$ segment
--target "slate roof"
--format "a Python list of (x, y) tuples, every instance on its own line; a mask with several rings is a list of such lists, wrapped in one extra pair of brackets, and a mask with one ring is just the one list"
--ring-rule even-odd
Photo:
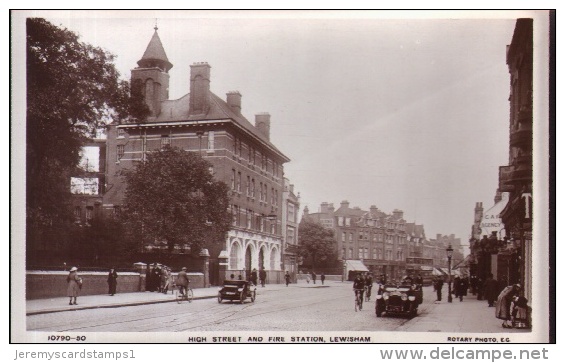
[(140, 67), (150, 67), (149, 63), (156, 61), (162, 64), (167, 72), (174, 66), (169, 61), (167, 57), (163, 46), (156, 29), (141, 59), (137, 62)]

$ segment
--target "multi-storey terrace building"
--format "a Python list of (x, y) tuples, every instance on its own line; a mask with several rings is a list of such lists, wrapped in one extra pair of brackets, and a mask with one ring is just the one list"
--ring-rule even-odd
[(403, 211), (395, 210), (390, 215), (381, 211), (375, 206), (371, 206), (368, 212), (357, 207), (350, 208), (348, 201), (343, 201), (337, 211), (332, 203), (322, 203), (319, 212), (311, 213), (305, 208), (304, 217), (317, 221), (326, 227), (333, 229), (337, 240), (336, 251), (339, 260), (360, 260), (371, 271), (377, 275), (385, 275), (389, 278), (400, 279), (406, 272), (406, 258), (409, 252), (405, 228), (406, 222), (403, 218)]

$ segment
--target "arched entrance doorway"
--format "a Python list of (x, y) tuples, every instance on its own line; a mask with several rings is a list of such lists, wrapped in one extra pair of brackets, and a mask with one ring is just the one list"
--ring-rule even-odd
[(260, 269), (264, 268), (265, 264), (264, 263), (264, 247), (262, 247), (259, 252), (259, 256), (258, 263), (259, 269)]
[(249, 246), (246, 248), (245, 257), (245, 262), (244, 264), (245, 274), (244, 278), (246, 279), (250, 276), (252, 263), (252, 251), (251, 246)]

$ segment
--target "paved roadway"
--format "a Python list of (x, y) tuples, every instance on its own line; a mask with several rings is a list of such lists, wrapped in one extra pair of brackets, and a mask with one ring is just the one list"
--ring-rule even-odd
[(376, 318), (374, 311), (374, 302), (365, 302), (365, 309), (355, 313), (353, 294), (350, 284), (332, 284), (331, 287), (303, 287), (299, 285), (283, 286), (276, 290), (262, 291), (259, 287), (256, 301), (252, 303), (248, 299), (244, 304), (227, 302), (219, 304), (216, 299), (196, 300), (189, 304), (168, 303), (106, 309), (83, 310), (27, 316), (27, 330), (63, 332), (79, 331), (88, 332), (174, 332), (197, 331), (243, 331), (250, 330), (273, 331), (306, 331), (310, 330), (325, 331), (364, 330), (368, 331), (383, 330), (392, 330), (405, 323), (406, 319)]

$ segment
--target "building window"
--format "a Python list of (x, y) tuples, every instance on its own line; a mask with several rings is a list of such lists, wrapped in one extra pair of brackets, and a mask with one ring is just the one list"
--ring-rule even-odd
[(251, 210), (247, 210), (246, 215), (246, 223), (247, 229), (251, 229), (252, 227), (252, 220), (253, 212)]
[(236, 190), (236, 170), (234, 169), (232, 169), (231, 184), (231, 188), (232, 190)]
[(233, 226), (237, 226), (237, 211), (238, 207), (235, 205), (233, 205), (232, 208), (232, 224)]
[(295, 232), (294, 228), (290, 227), (288, 227), (287, 232), (287, 243), (290, 244), (295, 244)]
[(255, 181), (253, 178), (251, 181), (251, 197), (254, 198), (255, 198)]
[(246, 194), (248, 197), (251, 196), (251, 181), (250, 176), (247, 176), (246, 190)]
[(369, 249), (366, 247), (364, 247), (364, 253), (363, 255), (365, 259), (368, 259), (369, 257)]
[(263, 184), (261, 181), (259, 187), (260, 191), (259, 189), (259, 199), (261, 203), (263, 200)]
[(296, 221), (295, 211), (295, 207), (293, 203), (288, 202), (288, 218), (289, 222), (295, 223)]
[(350, 242), (353, 242), (354, 240), (354, 234), (352, 231), (350, 234)]
[(93, 218), (93, 208), (92, 206), (88, 206), (87, 208), (86, 206), (86, 219), (87, 223), (90, 223)]
[(119, 161), (122, 157), (123, 159), (124, 153), (124, 145), (117, 145), (117, 161)]
[(238, 172), (237, 175), (237, 186), (236, 186), (238, 194), (239, 193), (241, 193), (241, 172)]
[(345, 232), (342, 232), (342, 238), (341, 238), (343, 242), (346, 242), (346, 237), (347, 239), (346, 234)]
[(268, 199), (268, 187), (265, 183), (263, 186), (264, 188), (263, 197), (264, 199), (262, 200), (266, 203)]
[(125, 130), (121, 128), (118, 128), (117, 131), (117, 137), (120, 138), (124, 138), (125, 136)]
[(81, 219), (81, 215), (82, 213), (81, 208), (80, 206), (76, 206), (74, 210), (74, 216), (76, 221), (80, 221)]
[(214, 131), (209, 131), (208, 134), (208, 150), (214, 150), (215, 146), (214, 148), (215, 135)]
[(372, 253), (372, 257), (373, 259), (377, 259), (377, 249), (375, 248), (373, 248)]
[(348, 251), (348, 258), (351, 259), (353, 258), (353, 248), (349, 248)]
[(161, 149), (166, 148), (164, 147), (170, 146), (170, 136), (166, 135), (162, 135), (161, 140)]
[(344, 248), (342, 248), (341, 252), (341, 256), (339, 256), (343, 259), (346, 258), (346, 249)]

